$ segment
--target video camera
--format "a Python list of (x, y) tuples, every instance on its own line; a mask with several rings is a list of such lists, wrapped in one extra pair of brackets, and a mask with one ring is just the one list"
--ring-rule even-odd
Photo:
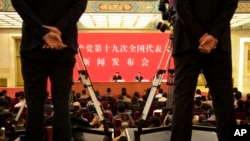
[(173, 25), (174, 27), (175, 22), (176, 14), (175, 15), (176, 12), (173, 6), (173, 2), (172, 1), (174, 0), (159, 0), (159, 11), (161, 11), (162, 15), (162, 19), (163, 21), (158, 23), (157, 25), (157, 29), (158, 29), (163, 32), (165, 32), (165, 30), (169, 30)]

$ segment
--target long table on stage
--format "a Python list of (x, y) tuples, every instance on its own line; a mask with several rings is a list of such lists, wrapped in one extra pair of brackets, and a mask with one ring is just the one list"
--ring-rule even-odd
[[(121, 90), (124, 86), (127, 90), (127, 92), (130, 96), (134, 96), (133, 95), (136, 90), (142, 96), (147, 88), (151, 88), (152, 86), (152, 82), (92, 82), (93, 88), (95, 91), (99, 91), (100, 95), (106, 95), (107, 92), (106, 91), (107, 88), (111, 88), (112, 95), (113, 94), (116, 98), (120, 93), (121, 95)], [(88, 92), (87, 88), (84, 88), (84, 86), (82, 82), (74, 82), (72, 88), (75, 92), (76, 93), (81, 93), (83, 89), (86, 89), (87, 93), (89, 93)], [(166, 92), (168, 91), (168, 85), (165, 83), (167, 82), (162, 82), (160, 87)]]

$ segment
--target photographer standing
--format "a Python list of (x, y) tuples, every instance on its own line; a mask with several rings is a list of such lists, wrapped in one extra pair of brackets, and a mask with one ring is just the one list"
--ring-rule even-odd
[(173, 117), (171, 141), (191, 141), (192, 129), (192, 119), (193, 115), (192, 111), (193, 105), (193, 98), (197, 83), (197, 79), (200, 72), (202, 70), (207, 81), (209, 89), (211, 92), (213, 103), (216, 115), (217, 131), (218, 141), (229, 141), (230, 137), (230, 130), (235, 124), (233, 101), (232, 65), (231, 50), (230, 21), (237, 7), (238, 0), (174, 0), (174, 5), (176, 12), (176, 21), (174, 29), (173, 55), (175, 63), (175, 84), (174, 93), (175, 109)]

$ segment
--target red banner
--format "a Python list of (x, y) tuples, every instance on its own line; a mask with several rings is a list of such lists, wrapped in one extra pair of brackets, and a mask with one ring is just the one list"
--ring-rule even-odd
[[(142, 76), (147, 80), (151, 81), (157, 70), (158, 69), (165, 68), (171, 47), (168, 33), (79, 33), (78, 38), (79, 46), (82, 56), (83, 61), (87, 69), (88, 73), (90, 77), (92, 82), (106, 82), (111, 80), (115, 72), (120, 72), (121, 76), (124, 81), (129, 82), (133, 81), (138, 72), (141, 72)], [(80, 77), (77, 70), (82, 69), (82, 65), (79, 60), (79, 55), (76, 56), (77, 62), (79, 68), (75, 67), (74, 78), (76, 80)], [(169, 69), (169, 65), (167, 65), (167, 69)], [(162, 57), (163, 53), (166, 56)]]

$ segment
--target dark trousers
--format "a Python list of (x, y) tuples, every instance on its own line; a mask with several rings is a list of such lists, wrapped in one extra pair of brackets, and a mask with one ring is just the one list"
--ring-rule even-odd
[(32, 51), (21, 53), (21, 57), (22, 71), (24, 82), (24, 88), (26, 99), (27, 106), (28, 110), (27, 116), (26, 139), (28, 141), (44, 141), (44, 103), (46, 98), (47, 86), (47, 80), (49, 77), (51, 84), (51, 93), (54, 111), (53, 132), (53, 141), (70, 141), (72, 135), (70, 119), (69, 104), (69, 95), (71, 90), (72, 84), (72, 80), (73, 70), (75, 62), (75, 57), (74, 59), (75, 52), (68, 49), (64, 49), (59, 51), (47, 49), (37, 49)]
[(197, 80), (201, 69), (203, 70), (203, 73), (207, 81), (209, 89), (211, 93), (213, 104), (215, 110), (217, 127), (217, 133), (219, 141), (229, 141), (230, 135), (230, 130), (235, 123), (234, 110), (233, 104), (232, 79), (232, 73), (231, 54), (228, 52), (224, 52), (218, 49), (217, 49), (208, 54), (202, 54), (197, 50), (189, 50), (184, 53), (180, 54), (174, 56), (175, 66), (175, 74), (174, 99), (175, 107), (172, 124), (172, 132), (171, 141), (191, 141), (192, 131), (192, 119), (193, 115), (192, 111), (193, 105), (194, 94), (197, 84)]

